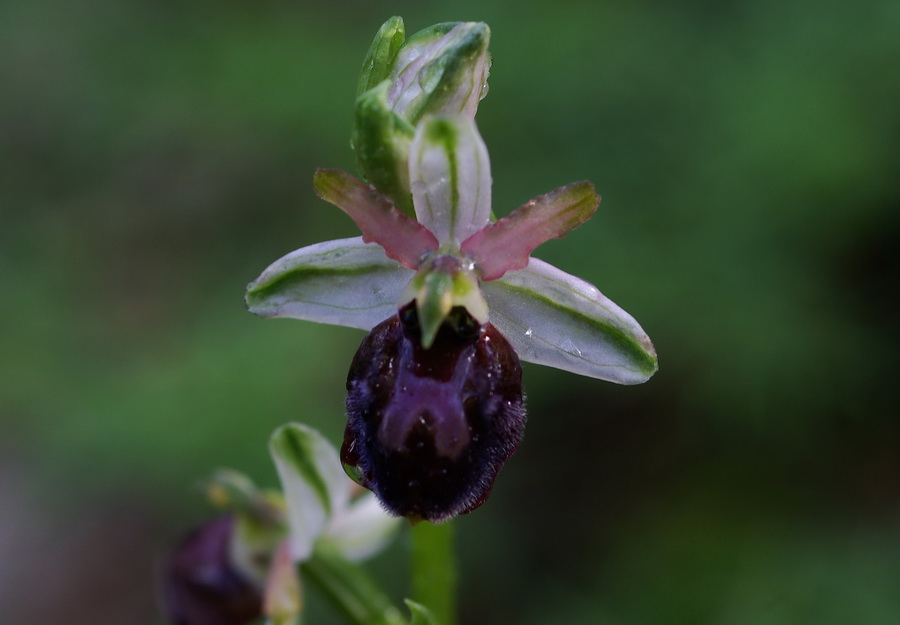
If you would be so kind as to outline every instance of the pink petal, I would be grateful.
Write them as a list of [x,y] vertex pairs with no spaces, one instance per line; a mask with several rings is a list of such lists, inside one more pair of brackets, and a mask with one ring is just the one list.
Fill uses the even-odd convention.
[[526,268],[531,253],[536,247],[552,238],[560,238],[589,219],[598,207],[600,200],[591,183],[582,181],[570,184],[534,198],[503,219],[489,225],[468,237],[461,245],[461,251],[473,258],[483,280],[494,280],[501,277],[508,271]]
[[435,236],[419,223],[398,210],[386,199],[360,180],[342,170],[332,169],[318,169],[314,177],[314,190],[321,199],[333,204],[350,216],[362,232],[364,242],[374,242],[384,248],[386,255],[408,268],[416,270],[423,256],[437,249],[439,245]]

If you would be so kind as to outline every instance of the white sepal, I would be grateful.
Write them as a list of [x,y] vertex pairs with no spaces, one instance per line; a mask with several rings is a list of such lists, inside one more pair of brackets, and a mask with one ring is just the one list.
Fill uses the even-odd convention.
[[483,283],[482,287],[490,309],[491,321],[511,343],[522,360],[554,367],[586,376],[624,384],[636,384],[646,381],[657,369],[656,352],[649,338],[634,318],[602,294],[592,285],[545,262],[532,258],[525,269],[509,272],[497,280]]
[[363,243],[361,236],[316,244],[293,251],[272,264],[254,281],[248,285],[246,299],[249,310],[262,318],[283,317],[358,328],[367,330],[396,313],[398,295],[415,273],[387,257],[379,245]]

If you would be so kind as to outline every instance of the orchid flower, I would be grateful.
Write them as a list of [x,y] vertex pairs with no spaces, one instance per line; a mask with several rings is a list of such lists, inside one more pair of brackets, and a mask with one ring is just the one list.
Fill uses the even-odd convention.
[[319,243],[298,249],[275,262],[247,287],[249,310],[262,317],[286,317],[370,330],[355,357],[348,380],[348,424],[341,456],[349,473],[376,493],[389,512],[437,521],[474,509],[484,501],[501,466],[517,448],[525,422],[519,359],[621,384],[643,383],[657,370],[657,359],[652,343],[635,320],[592,285],[530,255],[536,247],[583,224],[601,202],[590,182],[576,182],[532,199],[501,220],[491,221],[491,176],[488,152],[473,119],[487,74],[487,27],[482,24],[444,24],[415,35],[403,44],[402,22],[388,21],[373,44],[361,78],[354,143],[367,183],[339,169],[319,169],[312,180],[316,195],[347,213],[363,236]]
[[[301,585],[297,567],[313,560],[350,563],[364,560],[383,550],[397,533],[398,519],[384,513],[373,493],[365,493],[344,474],[336,449],[318,432],[300,424],[287,424],[277,429],[270,439],[270,451],[282,483],[283,492],[259,490],[249,478],[235,471],[220,469],[205,486],[210,501],[227,513],[203,523],[190,532],[168,558],[163,568],[163,608],[170,620],[179,625],[243,625],[266,615],[268,625],[296,625],[302,610]],[[404,623],[399,616],[391,622]]]
[[354,561],[366,559],[382,550],[393,537],[398,527],[397,519],[386,514],[372,494],[364,491],[345,474],[336,449],[317,430],[301,424],[291,423],[279,427],[272,435],[269,446],[283,489],[287,513],[289,551],[294,562],[303,562],[310,558],[317,544],[328,543],[348,559]]
[[287,538],[274,557],[266,584],[265,609],[271,625],[292,624],[301,609],[300,588],[296,565],[310,561],[314,553],[325,549],[333,551],[343,558],[353,562],[367,559],[384,549],[397,533],[398,519],[387,515],[372,493],[365,492],[345,475],[336,449],[317,430],[301,424],[290,423],[277,428],[270,439],[269,448],[282,484],[288,531]]

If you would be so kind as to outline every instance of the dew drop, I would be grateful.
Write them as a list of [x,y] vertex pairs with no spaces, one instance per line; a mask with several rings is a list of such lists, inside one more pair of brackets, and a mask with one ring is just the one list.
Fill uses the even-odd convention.
[[362,473],[358,466],[350,464],[343,462],[342,465],[344,470],[348,477],[358,484],[360,485],[364,485],[363,482]]
[[580,357],[582,356],[582,352],[574,343],[571,339],[565,341],[564,346],[562,346],[565,351],[576,356]]

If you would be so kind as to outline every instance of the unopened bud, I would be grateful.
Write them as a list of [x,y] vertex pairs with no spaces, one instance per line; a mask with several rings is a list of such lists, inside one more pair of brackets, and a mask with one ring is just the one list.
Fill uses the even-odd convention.
[[438,24],[415,34],[400,48],[393,62],[387,98],[391,109],[414,126],[425,115],[463,116],[474,118],[479,102],[485,94],[490,62],[488,51],[490,31],[485,23],[476,22]]
[[384,24],[372,44],[366,57],[359,81],[352,142],[364,177],[400,209],[412,214],[409,177],[409,150],[418,122],[427,115],[460,116],[474,118],[479,102],[486,93],[490,62],[488,51],[490,32],[486,24],[473,22],[438,24],[415,34],[404,42],[403,20],[395,17]]
[[231,515],[224,515],[206,522],[192,530],[180,543],[164,565],[162,584],[162,600],[164,613],[173,625],[246,625],[262,615],[262,596],[260,588],[244,575],[232,562],[231,547],[235,529],[235,518]]

